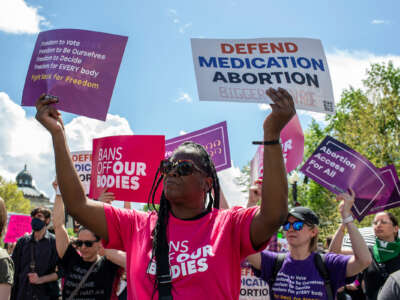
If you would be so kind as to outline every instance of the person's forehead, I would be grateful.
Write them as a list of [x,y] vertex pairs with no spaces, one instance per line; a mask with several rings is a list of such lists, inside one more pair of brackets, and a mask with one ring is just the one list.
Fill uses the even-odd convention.
[[43,213],[41,212],[39,212],[35,214],[34,217],[43,217],[44,218],[45,217]]
[[83,231],[79,232],[78,237],[79,239],[90,240],[94,240],[95,238],[95,237],[92,232],[91,232],[88,230],[81,230]]
[[178,149],[171,158],[171,161],[184,160],[189,160],[196,164],[196,166],[200,167],[200,168],[204,169],[204,166],[203,159],[199,151],[200,150],[195,149],[191,147],[187,147],[183,146],[183,147]]
[[390,221],[390,219],[388,215],[385,213],[384,212],[376,214],[375,218],[373,219],[376,220],[383,220]]
[[288,220],[288,221],[293,222],[299,221],[300,220],[295,217],[291,215],[289,215]]

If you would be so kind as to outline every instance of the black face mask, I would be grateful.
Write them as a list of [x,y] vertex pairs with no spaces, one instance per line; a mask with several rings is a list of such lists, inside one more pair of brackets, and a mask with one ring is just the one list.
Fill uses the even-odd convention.
[[39,231],[46,225],[45,222],[38,218],[33,218],[31,222],[31,226],[33,231]]

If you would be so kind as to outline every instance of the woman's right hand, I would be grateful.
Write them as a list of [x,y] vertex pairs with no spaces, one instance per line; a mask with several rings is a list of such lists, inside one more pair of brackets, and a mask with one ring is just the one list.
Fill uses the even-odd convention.
[[51,104],[58,103],[58,98],[54,97],[44,94],[42,94],[36,102],[36,108],[37,112],[35,118],[53,135],[60,131],[64,131],[64,125],[61,117],[61,113],[55,108]]
[[104,189],[98,199],[98,201],[109,204],[111,204],[115,199],[114,193],[110,192],[108,192],[108,188],[107,188],[105,189]]

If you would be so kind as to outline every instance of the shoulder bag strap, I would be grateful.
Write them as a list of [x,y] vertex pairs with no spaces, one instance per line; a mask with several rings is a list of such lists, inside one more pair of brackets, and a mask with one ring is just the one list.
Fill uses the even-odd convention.
[[327,296],[328,300],[334,300],[334,295],[331,284],[328,270],[327,270],[324,260],[325,262],[325,255],[321,255],[320,253],[315,253],[314,260],[317,269],[321,277],[323,278],[325,286]]
[[271,278],[268,280],[269,290],[271,297],[271,299],[273,299],[272,286],[276,280],[277,275],[281,268],[284,261],[286,257],[287,253],[278,253],[273,265],[272,274]]
[[36,265],[35,260],[35,242],[33,240],[29,240],[29,244],[31,255],[30,267],[30,271],[33,273],[35,273],[35,269]]
[[81,280],[77,287],[75,289],[70,295],[67,299],[67,300],[71,300],[74,298],[81,288],[86,281],[89,276],[92,272],[94,268],[103,258],[101,258],[94,262],[84,276]]

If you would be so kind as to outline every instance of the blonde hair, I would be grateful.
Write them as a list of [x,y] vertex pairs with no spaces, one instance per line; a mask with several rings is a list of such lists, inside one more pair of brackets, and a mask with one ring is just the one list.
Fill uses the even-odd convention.
[[317,232],[315,236],[311,238],[309,245],[309,249],[312,253],[313,252],[317,251],[318,247],[318,233],[319,235],[318,227],[314,225],[310,226],[311,229],[316,228],[317,230]]

